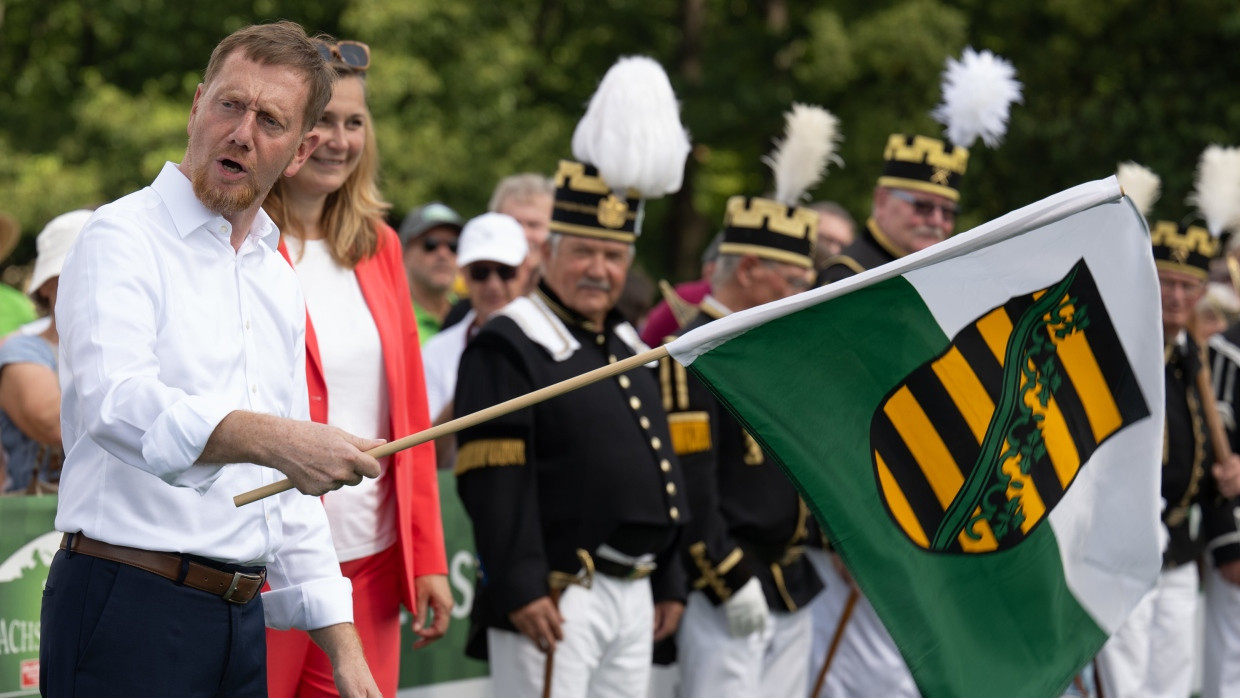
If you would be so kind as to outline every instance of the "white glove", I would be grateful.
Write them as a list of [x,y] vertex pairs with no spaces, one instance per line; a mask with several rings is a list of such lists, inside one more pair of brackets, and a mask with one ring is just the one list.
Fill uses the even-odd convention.
[[754,576],[734,593],[724,604],[730,633],[734,637],[740,638],[755,632],[761,632],[767,625],[770,613],[760,581]]

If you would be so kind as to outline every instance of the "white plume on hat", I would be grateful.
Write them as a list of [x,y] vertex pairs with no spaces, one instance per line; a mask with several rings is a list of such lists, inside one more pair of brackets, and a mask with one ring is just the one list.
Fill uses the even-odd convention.
[[1215,238],[1227,231],[1234,231],[1240,222],[1240,148],[1211,145],[1202,152],[1195,175],[1195,189],[1187,198],[1187,203],[1197,207],[1198,212],[1205,221],[1208,230]]
[[641,198],[656,198],[679,190],[682,183],[685,159],[690,149],[688,134],[680,121],[680,109],[667,75],[658,63],[646,56],[623,57],[609,69],[589,103],[586,113],[576,127],[572,141],[574,158],[597,168],[601,177],[613,190],[622,193],[629,189],[635,190]]
[[1147,168],[1135,162],[1130,161],[1118,164],[1117,177],[1124,194],[1130,198],[1138,211],[1143,217],[1147,217],[1154,204],[1160,196],[1161,181],[1159,176]]
[[993,148],[1000,144],[1006,132],[1010,105],[1022,101],[1021,83],[1015,79],[1016,72],[1011,63],[987,50],[977,52],[968,46],[959,61],[949,57],[942,75],[942,103],[933,110],[932,116],[944,126],[947,138],[955,145],[970,148],[979,136],[986,146]]
[[838,130],[839,119],[825,109],[818,106],[794,103],[791,110],[785,113],[785,139],[776,142],[776,150],[762,160],[773,170],[775,182],[774,199],[787,206],[794,207],[800,204],[807,191],[819,182],[832,162],[842,166],[843,162],[835,152],[842,137]]

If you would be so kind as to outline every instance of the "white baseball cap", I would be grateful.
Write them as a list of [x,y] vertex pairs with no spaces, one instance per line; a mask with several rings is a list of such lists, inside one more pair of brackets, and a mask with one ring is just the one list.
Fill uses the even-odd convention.
[[35,294],[45,282],[60,275],[65,258],[83,227],[94,212],[90,210],[75,210],[53,218],[38,235],[36,242],[37,255],[29,285],[29,294]]
[[461,269],[476,261],[491,261],[514,267],[518,266],[524,261],[529,249],[523,228],[517,220],[509,215],[497,213],[485,213],[468,221],[464,226],[459,239],[457,262]]

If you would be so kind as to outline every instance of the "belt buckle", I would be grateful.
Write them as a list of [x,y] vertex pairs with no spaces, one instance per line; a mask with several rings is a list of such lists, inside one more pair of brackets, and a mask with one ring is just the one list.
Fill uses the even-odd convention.
[[244,601],[232,599],[233,595],[237,589],[239,583],[243,580],[256,582],[261,587],[265,576],[261,574],[257,575],[244,574],[239,572],[234,572],[232,581],[229,587],[220,597],[227,602],[237,604],[244,604],[249,602],[253,597]]
[[625,578],[632,580],[639,580],[651,574],[656,569],[657,564],[652,562],[648,563],[642,563],[640,562],[635,564]]

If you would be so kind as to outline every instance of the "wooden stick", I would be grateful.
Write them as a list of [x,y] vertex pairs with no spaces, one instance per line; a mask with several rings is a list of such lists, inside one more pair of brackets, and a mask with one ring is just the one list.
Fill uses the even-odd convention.
[[[368,451],[367,454],[380,458],[519,410],[625,372],[667,356],[667,348],[663,346],[637,355],[540,389],[479,411],[382,445]],[[286,479],[234,496],[235,506],[239,507],[294,488],[292,483]]]
[[1218,463],[1225,463],[1232,454],[1229,440],[1222,422],[1213,390],[1211,374],[1207,354],[1203,344],[1201,368],[1197,375],[1197,386],[1203,414],[1207,425],[1214,450],[1214,460]]
[[849,595],[836,628],[822,667],[817,676],[811,698],[817,698],[823,688],[828,671],[841,640],[845,628],[852,614],[859,597],[859,593],[856,585],[850,585]]

